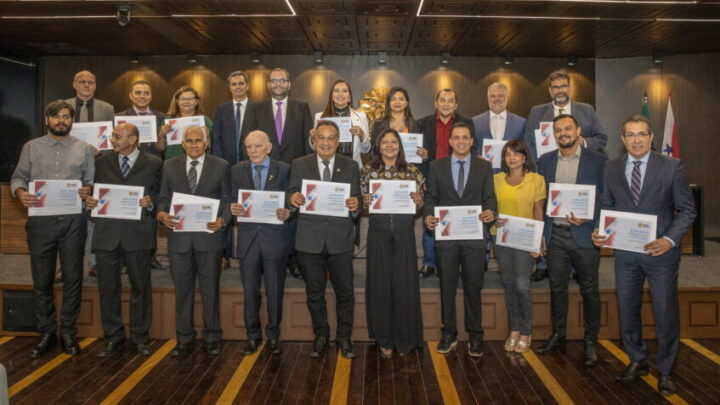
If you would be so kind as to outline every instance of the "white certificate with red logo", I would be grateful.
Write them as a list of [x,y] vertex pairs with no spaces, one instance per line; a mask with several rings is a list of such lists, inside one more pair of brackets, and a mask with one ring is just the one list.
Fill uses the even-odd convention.
[[553,151],[557,149],[557,145],[554,136],[553,121],[549,121],[547,122],[540,122],[539,128],[534,130],[535,136],[535,141],[537,154],[537,158],[541,157],[545,153]]
[[504,246],[526,251],[539,253],[540,252],[544,226],[544,222],[536,220],[513,216],[499,214],[498,218],[507,220],[503,226],[497,228],[496,243],[500,246]]
[[113,127],[112,121],[103,121],[99,122],[73,123],[70,134],[75,137],[89,144],[99,150],[111,150],[112,146],[110,142],[110,138]]
[[592,185],[549,183],[548,190],[548,194],[549,200],[547,204],[546,215],[553,217],[559,217],[564,218],[572,213],[576,217],[582,219],[593,219],[595,207],[596,186]]
[[352,121],[351,117],[325,117],[318,120],[319,121],[331,121],[335,123],[338,127],[339,131],[339,142],[353,142],[353,136],[350,130],[352,126]]
[[182,143],[183,138],[186,128],[190,126],[196,126],[205,127],[205,123],[204,116],[200,115],[196,116],[173,118],[169,118],[165,120],[165,124],[170,125],[171,129],[166,134],[166,139],[167,145],[178,145]]
[[91,217],[104,218],[109,218],[131,220],[140,220],[143,207],[140,206],[140,199],[143,198],[144,188],[139,186],[131,186],[96,183],[93,189],[93,198],[98,199],[98,205],[91,212]]
[[315,215],[322,215],[340,217],[347,217],[350,211],[346,206],[346,201],[350,196],[350,184],[334,182],[325,182],[305,179],[302,181],[301,192],[306,200],[304,205],[300,207],[300,213]]
[[247,190],[240,189],[238,192],[238,203],[242,204],[245,211],[243,215],[236,217],[238,222],[262,223],[271,224],[283,224],[283,222],[277,218],[277,210],[284,207],[285,201],[285,192],[269,191]]
[[419,133],[399,133],[405,155],[405,158],[408,163],[413,163],[418,164],[422,163],[422,159],[417,153],[418,147],[423,147],[423,134]]
[[619,211],[601,210],[598,233],[607,238],[603,245],[603,247],[639,253],[646,253],[644,246],[656,239],[657,219],[656,215],[639,214]]
[[491,163],[493,169],[500,169],[502,161],[502,150],[507,141],[503,140],[484,139],[482,149],[482,157],[486,160]]
[[439,218],[438,224],[435,230],[435,239],[439,241],[446,240],[483,240],[483,224],[478,216],[482,213],[482,206],[447,206],[445,207],[435,207],[434,212],[434,216]]
[[173,192],[169,213],[176,217],[176,226],[173,231],[176,232],[200,232],[215,233],[207,228],[207,223],[216,221],[219,208],[220,200]]
[[415,181],[391,180],[371,180],[369,185],[372,198],[369,208],[369,213],[374,214],[410,214],[414,215],[417,211],[417,207],[410,194],[416,191],[417,185]]
[[136,115],[130,116],[114,116],[114,122],[115,126],[125,123],[132,123],[138,128],[139,134],[139,143],[157,142],[157,123],[155,115],[146,115],[144,116]]
[[72,215],[82,213],[82,202],[77,190],[83,186],[80,180],[36,180],[30,182],[28,186],[28,192],[34,194],[38,201],[37,205],[28,208],[28,216]]

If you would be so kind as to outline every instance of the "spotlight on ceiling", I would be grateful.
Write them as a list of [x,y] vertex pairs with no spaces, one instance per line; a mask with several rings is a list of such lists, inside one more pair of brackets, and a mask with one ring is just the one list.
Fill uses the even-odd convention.
[[378,52],[377,55],[377,59],[379,64],[386,64],[388,61],[388,52]]
[[197,63],[197,55],[196,55],[193,53],[188,53],[186,57],[188,62],[191,63]]
[[578,63],[578,58],[576,57],[568,57],[566,60],[566,64],[569,66],[576,66]]
[[450,52],[442,52],[440,56],[440,60],[441,64],[446,65],[448,65],[450,62],[450,56],[451,56]]
[[252,63],[258,64],[262,62],[262,57],[260,53],[256,51],[250,53],[250,59]]
[[502,62],[506,65],[512,65],[514,61],[514,57],[512,53],[507,53],[504,58],[504,62]]
[[313,59],[316,64],[322,64],[324,59],[323,58],[323,52],[321,51],[315,51],[313,54]]
[[653,51],[652,57],[653,63],[658,64],[662,64],[664,60],[664,52],[657,50],[655,51]]

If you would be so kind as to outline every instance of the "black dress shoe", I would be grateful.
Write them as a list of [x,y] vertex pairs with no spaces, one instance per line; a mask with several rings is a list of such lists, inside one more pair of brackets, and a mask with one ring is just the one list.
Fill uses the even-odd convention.
[[137,354],[143,356],[147,356],[151,354],[150,347],[145,343],[138,343],[134,345],[134,348]]
[[244,354],[246,355],[250,355],[256,352],[257,352],[258,348],[261,343],[261,342],[260,338],[256,340],[249,340],[246,345],[244,349]]
[[327,337],[319,336],[315,338],[310,355],[310,357],[316,358],[321,357],[325,354],[328,346],[328,341]]
[[338,346],[342,356],[347,359],[351,359],[355,357],[354,348],[350,338],[343,338],[336,341],[337,346]]
[[79,345],[74,335],[62,335],[61,340],[62,345],[64,353],[71,356],[78,354],[81,350]]
[[553,333],[543,345],[536,349],[536,353],[545,354],[551,353],[555,351],[565,351],[566,341],[565,337],[561,337],[558,333]]
[[436,349],[437,353],[446,354],[450,352],[456,348],[457,344],[457,338],[449,335],[443,335],[440,341],[437,345]]
[[172,351],[171,351],[170,355],[173,357],[177,357],[186,355],[192,352],[194,348],[194,344],[193,342],[190,342],[186,343],[178,343]]
[[107,341],[105,346],[98,352],[97,356],[101,358],[105,358],[110,356],[119,351],[123,347],[125,343],[124,339],[121,340]]
[[275,339],[271,339],[269,342],[269,346],[271,353],[276,355],[281,353],[281,349],[279,340]]
[[583,364],[585,366],[592,367],[598,365],[599,359],[596,348],[596,341],[589,341],[585,341],[584,349]]
[[166,268],[166,266],[161,263],[157,258],[156,256],[153,256],[151,264],[151,268],[154,269],[161,270],[165,270]]
[[295,278],[299,278],[298,279],[302,278],[302,274],[300,268],[298,264],[289,264],[287,268],[288,273]]
[[205,342],[205,351],[210,355],[219,355],[221,351],[221,342],[219,341],[213,341],[209,342]]
[[674,382],[671,376],[667,375],[660,375],[657,388],[659,392],[663,395],[668,396],[673,395],[676,391],[676,387]]
[[547,277],[547,269],[538,269],[536,268],[531,275],[531,280],[534,281],[541,281],[545,278]]
[[483,356],[484,352],[484,348],[483,341],[480,339],[471,339],[468,343],[468,353],[471,357],[475,357],[478,358]]
[[648,366],[647,362],[639,363],[632,362],[618,375],[616,376],[616,380],[620,382],[629,382],[634,380],[640,376],[644,376],[648,375]]
[[419,275],[423,278],[427,278],[431,276],[431,275],[435,273],[435,267],[427,265],[423,265],[419,271]]
[[30,358],[36,359],[47,353],[51,351],[56,347],[57,343],[57,338],[56,334],[52,333],[48,333],[41,335],[40,339],[37,344],[37,345],[32,348],[30,354]]

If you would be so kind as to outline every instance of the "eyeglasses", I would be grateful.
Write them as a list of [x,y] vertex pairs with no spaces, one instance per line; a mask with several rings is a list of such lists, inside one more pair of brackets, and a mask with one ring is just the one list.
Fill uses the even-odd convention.
[[187,101],[189,102],[194,101],[198,98],[194,97],[183,97],[178,99],[180,101]]
[[287,79],[269,79],[268,82],[272,84],[284,84],[289,82],[289,80]]
[[627,132],[622,135],[627,139],[631,139],[633,140],[640,139],[644,139],[650,136],[651,134],[647,132],[639,132],[637,133]]
[[81,85],[95,85],[95,81],[87,80],[77,80],[76,82]]
[[562,85],[550,86],[550,89],[553,90],[560,90],[569,88],[569,84],[566,84]]

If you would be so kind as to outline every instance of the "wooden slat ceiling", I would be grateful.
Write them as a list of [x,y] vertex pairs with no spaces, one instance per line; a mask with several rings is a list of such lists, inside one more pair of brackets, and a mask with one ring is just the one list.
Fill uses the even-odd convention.
[[[452,55],[475,56],[497,56],[511,53],[519,57],[590,57],[603,58],[650,55],[654,49],[671,54],[720,52],[720,1],[633,1],[613,0],[584,2],[563,0],[508,1],[430,0],[157,0],[131,1],[134,7],[130,25],[122,28],[115,22],[116,1],[0,1],[0,53],[8,56],[172,54],[243,54],[255,51],[265,54],[309,54],[317,50],[329,54],[369,54],[382,51],[400,55],[427,55],[450,51]],[[691,21],[667,21],[679,19]]]

